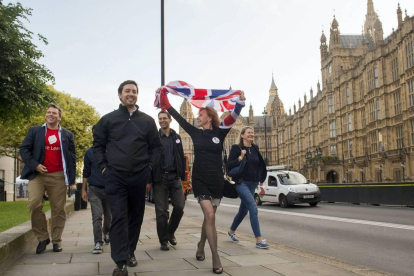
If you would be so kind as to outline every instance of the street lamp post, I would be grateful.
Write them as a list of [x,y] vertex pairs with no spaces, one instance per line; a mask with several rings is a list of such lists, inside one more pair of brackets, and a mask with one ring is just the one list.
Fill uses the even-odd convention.
[[348,174],[349,172],[347,169],[346,172],[346,183],[350,183],[349,182]]
[[403,180],[405,183],[405,163],[406,162],[402,161],[401,165],[403,172]]
[[363,168],[360,169],[361,175],[361,183],[364,183],[364,172]]
[[263,109],[265,110],[261,113],[264,115],[264,119],[265,135],[265,161],[267,167],[268,164],[268,160],[267,143],[267,132],[266,115],[269,113],[266,110],[266,108]]
[[164,48],[164,0],[161,0],[161,86],[164,86],[165,84],[165,71]]

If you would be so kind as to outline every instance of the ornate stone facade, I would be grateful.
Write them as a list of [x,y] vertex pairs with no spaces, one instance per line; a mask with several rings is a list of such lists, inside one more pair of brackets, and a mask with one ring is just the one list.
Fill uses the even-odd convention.
[[[226,139],[226,148],[237,142],[241,127],[248,125],[254,127],[256,140],[269,165],[290,164],[313,182],[387,182],[414,181],[414,17],[409,17],[406,11],[404,20],[399,4],[397,11],[398,26],[388,37],[383,38],[382,24],[375,11],[373,1],[368,0],[366,17],[363,33],[359,35],[340,35],[338,20],[334,17],[331,26],[328,46],[326,35],[322,33],[320,47],[322,82],[317,84],[316,96],[311,87],[309,100],[304,95],[303,106],[300,99],[297,108],[287,114],[281,101],[273,77],[269,94],[269,99],[262,116],[254,116],[252,105],[247,118],[240,117]],[[184,139],[185,151],[193,162],[191,138],[180,128],[180,133]],[[190,122],[194,123],[194,117],[189,104],[185,101],[181,107],[181,113]],[[320,149],[321,155],[315,156],[316,149]],[[265,146],[265,136],[268,142]]]

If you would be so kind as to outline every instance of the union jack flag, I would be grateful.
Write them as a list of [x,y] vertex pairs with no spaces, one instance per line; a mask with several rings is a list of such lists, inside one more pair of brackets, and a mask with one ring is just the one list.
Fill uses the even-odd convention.
[[[211,107],[219,112],[223,112],[232,111],[236,106],[236,102],[240,102],[244,107],[244,101],[241,101],[239,98],[241,90],[232,90],[228,89],[224,90],[218,89],[205,89],[195,88],[190,84],[186,82],[182,81],[173,81],[164,86],[161,88],[161,92],[168,93],[175,95],[180,96],[184,98],[193,105],[198,108],[205,107]],[[160,99],[158,94],[153,106],[160,108]]]

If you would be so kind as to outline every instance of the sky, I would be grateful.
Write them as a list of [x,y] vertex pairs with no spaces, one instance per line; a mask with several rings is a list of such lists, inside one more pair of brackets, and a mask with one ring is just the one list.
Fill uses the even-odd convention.
[[[248,105],[252,104],[255,116],[260,116],[267,102],[273,74],[282,101],[286,112],[306,94],[309,100],[309,91],[312,86],[316,92],[316,83],[321,79],[320,68],[320,39],[323,29],[329,41],[329,28],[335,14],[341,34],[361,34],[367,9],[367,0],[284,0],[165,0],[165,81],[183,80],[198,88],[223,89],[229,88],[245,90]],[[46,56],[39,61],[54,73],[56,89],[82,99],[95,108],[101,116],[117,108],[119,104],[117,89],[120,83],[130,78],[138,82],[139,88],[138,104],[141,110],[156,118],[158,111],[153,106],[154,92],[161,84],[161,69],[160,0],[35,0],[20,0],[23,6],[33,9],[29,22],[24,25],[35,34],[39,33],[48,39],[48,46],[35,39],[35,43]],[[384,38],[397,28],[397,6],[399,2],[403,11],[407,8],[409,17],[414,14],[414,0],[374,0],[374,7],[383,24]],[[170,96],[170,102],[178,110],[182,102],[182,97]],[[248,106],[242,112],[242,116],[248,116]],[[18,2],[3,0],[3,4]],[[172,127],[178,129],[174,121]]]

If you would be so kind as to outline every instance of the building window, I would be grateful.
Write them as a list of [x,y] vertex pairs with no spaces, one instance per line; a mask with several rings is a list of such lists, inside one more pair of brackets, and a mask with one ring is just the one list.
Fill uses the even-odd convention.
[[402,113],[401,106],[401,91],[398,91],[393,94],[394,101],[394,105],[395,115],[398,115]]
[[363,100],[364,96],[364,83],[362,79],[359,84],[360,96],[360,100]]
[[328,113],[334,113],[334,97],[331,95],[332,96],[328,96]]
[[376,111],[374,99],[373,99],[368,102],[369,108],[369,122],[372,122],[376,120]]
[[336,145],[330,145],[330,155],[336,155]]
[[349,105],[350,103],[350,96],[349,85],[347,85],[346,88],[346,104]]
[[378,97],[376,100],[376,106],[377,118],[375,119],[379,120],[381,119],[380,106],[380,100]]
[[375,88],[378,88],[379,87],[378,74],[378,70],[376,66],[374,66],[374,74]]
[[301,151],[300,146],[300,139],[297,139],[297,152],[300,152]]
[[352,114],[348,113],[348,131],[352,131],[352,126],[351,115]]
[[349,155],[351,159],[353,156],[353,147],[352,140],[349,140]]
[[349,145],[347,141],[345,141],[344,146],[343,153],[344,151],[344,158],[347,159],[349,158]]
[[330,121],[329,124],[329,134],[331,138],[334,137],[335,137],[335,121]]
[[271,138],[268,138],[268,146],[266,147],[271,148],[272,147],[271,144]]
[[414,145],[414,119],[412,119],[410,120],[411,130],[411,137],[412,145]]
[[297,121],[297,135],[301,134],[300,133],[300,129],[299,118]]
[[403,147],[403,129],[402,125],[397,127],[396,128],[396,137],[397,149],[402,149]]
[[371,144],[370,150],[372,151],[370,153],[372,154],[378,152],[378,138],[377,133],[376,131],[372,131],[369,135]]
[[287,135],[288,137],[286,138],[290,139],[291,138],[291,134],[290,127],[288,127],[287,130]]
[[409,106],[414,106],[414,79],[412,79],[407,82],[408,90],[409,102]]
[[412,67],[414,64],[414,44],[412,40],[406,42],[405,48],[406,56],[406,61],[407,69]]
[[362,128],[365,128],[366,126],[366,120],[365,111],[365,107],[363,107],[360,112],[361,114],[361,124]]
[[395,58],[391,60],[391,64],[392,78],[393,82],[399,79],[399,72],[398,63],[398,59],[396,56]]
[[309,111],[308,116],[308,127],[311,127],[311,114]]
[[332,68],[331,63],[328,67],[328,74],[331,74],[332,72]]
[[312,136],[309,132],[308,138],[309,144],[309,148],[313,147],[312,146]]

